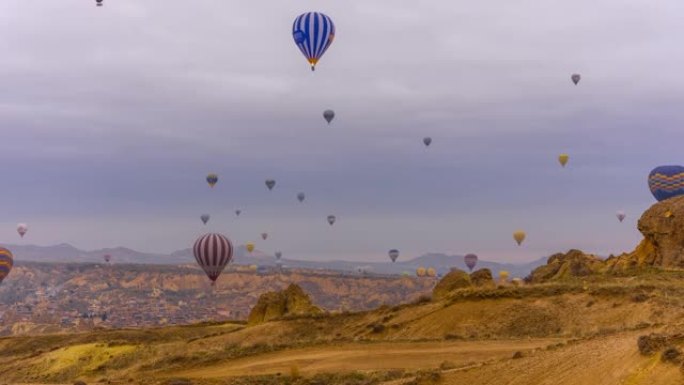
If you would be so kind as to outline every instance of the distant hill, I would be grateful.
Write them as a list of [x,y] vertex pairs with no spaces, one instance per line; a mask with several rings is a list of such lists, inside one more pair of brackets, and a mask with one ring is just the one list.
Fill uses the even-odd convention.
[[[105,254],[112,255],[112,263],[155,264],[169,264],[173,265],[193,263],[194,257],[190,248],[167,254],[145,253],[123,247],[111,248],[89,251],[81,250],[69,244],[64,243],[59,245],[49,246],[21,245],[6,245],[14,254],[18,261],[49,262],[69,263],[74,262],[81,262],[101,263]],[[307,261],[292,259],[282,259],[283,267],[296,268],[333,270],[379,274],[401,274],[405,272],[413,274],[418,267],[434,267],[439,274],[444,274],[454,267],[467,271],[462,256],[436,253],[429,253],[409,260],[400,260],[395,263],[385,262],[369,262],[363,263],[355,261],[334,260],[330,261]],[[476,268],[489,268],[496,275],[502,270],[508,271],[511,277],[523,277],[528,275],[533,269],[546,263],[546,257],[534,261],[522,264],[512,264],[483,261],[479,261]],[[245,246],[241,245],[236,248],[234,263],[245,265],[276,266],[276,260],[273,256],[256,250],[251,254],[247,253]]]

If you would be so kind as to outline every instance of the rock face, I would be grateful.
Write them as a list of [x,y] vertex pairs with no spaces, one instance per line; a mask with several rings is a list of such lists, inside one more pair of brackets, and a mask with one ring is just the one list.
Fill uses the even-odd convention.
[[494,284],[493,277],[490,269],[484,268],[476,271],[470,274],[470,279],[473,285],[481,287],[484,286],[489,286]]
[[472,285],[470,277],[466,272],[458,269],[453,269],[438,282],[433,291],[433,299],[438,300],[446,298],[453,290],[469,287]]
[[310,297],[296,284],[291,284],[287,289],[277,292],[269,292],[262,294],[250,313],[248,320],[248,324],[253,325],[293,315],[310,315],[322,313],[321,309],[312,304]]
[[549,257],[546,265],[537,268],[528,276],[526,280],[531,283],[537,283],[576,277],[582,277],[602,272],[605,268],[605,262],[596,256],[586,254],[579,250],[571,249],[566,254],[558,253]]

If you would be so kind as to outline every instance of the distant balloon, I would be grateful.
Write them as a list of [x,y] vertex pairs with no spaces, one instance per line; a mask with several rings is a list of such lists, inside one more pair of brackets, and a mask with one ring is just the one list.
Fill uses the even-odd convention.
[[329,215],[327,218],[328,223],[332,226],[336,221],[336,216],[333,215]]
[[305,199],[305,194],[302,192],[301,192],[297,194],[297,199],[300,201],[298,202],[303,202]]
[[581,75],[579,74],[572,74],[571,77],[572,82],[576,85],[580,82],[581,78]]
[[268,233],[261,233],[261,236],[263,240],[266,240],[268,237]]
[[425,137],[424,139],[423,137],[423,142],[426,147],[427,147],[428,145],[429,147],[432,142],[432,138],[430,137]]
[[564,153],[558,156],[558,160],[560,164],[561,164],[564,168],[567,163],[569,159],[569,155]]
[[335,112],[332,110],[328,109],[323,112],[323,116],[329,125],[333,119],[335,116]]
[[7,277],[12,269],[13,265],[13,256],[11,252],[6,248],[0,247],[0,284]]
[[208,175],[206,178],[207,183],[213,188],[218,181],[218,175],[216,174],[210,173],[212,174],[208,174]]
[[239,210],[235,210],[235,212],[236,216],[240,216],[240,215],[242,211],[243,210],[237,209]]
[[524,241],[526,237],[526,233],[524,231],[520,230],[513,232],[513,237],[515,241],[516,241],[518,245],[521,245],[523,241]]
[[391,249],[393,250],[389,250],[388,254],[392,262],[396,262],[399,256],[399,250],[395,249]]
[[208,214],[203,214],[202,216],[201,214],[201,218],[200,216],[202,222],[206,225],[210,218],[210,215]]
[[426,269],[423,267],[418,267],[416,270],[416,275],[419,277],[424,277],[426,274]]
[[436,277],[437,274],[435,269],[431,267],[426,270],[426,275],[429,277]]
[[503,270],[499,272],[499,277],[501,281],[507,281],[507,280],[509,277],[509,272]]
[[245,246],[248,252],[251,253],[254,251],[255,247],[254,243],[250,242],[245,245],[247,246]]
[[25,234],[26,234],[28,230],[28,226],[26,224],[22,223],[21,223],[17,225],[17,231],[19,235],[23,238]]
[[103,0],[96,0],[96,6],[102,6],[103,4]]
[[648,179],[648,184],[651,192],[656,199],[660,201],[684,194],[684,167],[675,165],[670,165],[666,166],[660,166],[653,169],[650,173]]
[[276,259],[279,260],[280,260],[282,256],[282,252],[280,251],[276,251],[275,254]]
[[233,254],[233,246],[228,238],[220,234],[210,233],[202,236],[197,239],[194,245],[193,250],[194,255],[198,264],[205,272],[211,281],[213,286],[227,264],[231,261]]
[[311,70],[314,72],[316,64],[332,43],[335,36],[335,27],[331,19],[322,13],[314,12],[308,12],[297,17],[294,22],[292,32],[295,43],[306,58],[311,66]]
[[626,215],[624,211],[618,211],[616,214],[616,216],[620,222],[624,222],[623,221],[626,217]]
[[472,272],[473,268],[477,265],[478,259],[477,255],[473,254],[467,254],[464,258],[464,262],[471,272]]
[[272,179],[267,179],[265,182],[266,185],[269,190],[272,190],[276,184],[276,181]]
[[111,260],[111,255],[109,254],[105,254],[103,257],[104,261],[107,263],[109,263]]

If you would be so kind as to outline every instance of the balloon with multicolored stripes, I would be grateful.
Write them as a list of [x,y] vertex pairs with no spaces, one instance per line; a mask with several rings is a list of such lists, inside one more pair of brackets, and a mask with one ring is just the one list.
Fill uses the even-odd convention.
[[195,258],[198,264],[204,271],[211,281],[213,286],[227,264],[232,260],[233,254],[233,246],[229,239],[221,234],[209,233],[198,238],[194,244],[193,251]]
[[316,65],[322,56],[333,42],[335,35],[335,26],[331,18],[322,13],[316,12],[308,12],[298,16],[293,23],[292,32],[294,41],[311,66],[311,70],[314,71]]
[[649,188],[654,197],[659,201],[660,201],[684,194],[684,167],[677,165],[667,165],[654,168],[650,173],[648,179]]
[[13,255],[8,249],[0,247],[0,284],[7,277],[11,270],[13,266]]

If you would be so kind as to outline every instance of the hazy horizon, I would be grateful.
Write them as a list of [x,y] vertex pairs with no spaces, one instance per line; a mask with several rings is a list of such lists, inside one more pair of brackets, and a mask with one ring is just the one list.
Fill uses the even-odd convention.
[[[145,252],[168,253],[189,247],[202,232],[222,232],[239,245],[252,241],[264,252],[284,251],[284,258],[386,261],[388,249],[398,248],[404,257],[428,252],[475,253],[485,260],[514,263],[529,261],[573,248],[602,255],[632,250],[641,239],[635,224],[642,212],[655,202],[646,185],[647,173],[657,165],[681,163],[681,140],[684,54],[680,48],[682,3],[672,0],[657,3],[605,0],[557,4],[415,3],[299,0],[266,4],[229,1],[193,4],[178,0],[106,0],[102,8],[87,0],[7,0],[0,4],[2,43],[0,114],[2,132],[3,198],[0,202],[0,239],[11,244],[69,244],[88,250],[122,246]],[[337,37],[313,74],[291,39],[291,23],[298,14],[312,10],[324,11],[336,22]],[[527,240],[518,248],[511,235],[517,228],[527,231]],[[204,179],[210,171],[219,174],[219,183],[211,190]],[[14,229],[19,221],[29,224],[28,234],[21,240]],[[336,111],[336,119],[328,126],[321,115],[329,107]],[[567,168],[561,168],[556,158],[561,152],[571,155]],[[570,82],[571,73],[583,74],[578,87]],[[274,178],[277,186],[269,193],[263,181]],[[628,213],[622,224],[614,216],[618,209]],[[204,212],[213,216],[205,227],[199,218]],[[338,216],[334,227],[325,222],[329,213]],[[304,204],[295,199],[300,190],[308,194]],[[428,149],[421,142],[426,135],[434,140]],[[270,233],[267,242],[258,237],[263,231]]]

